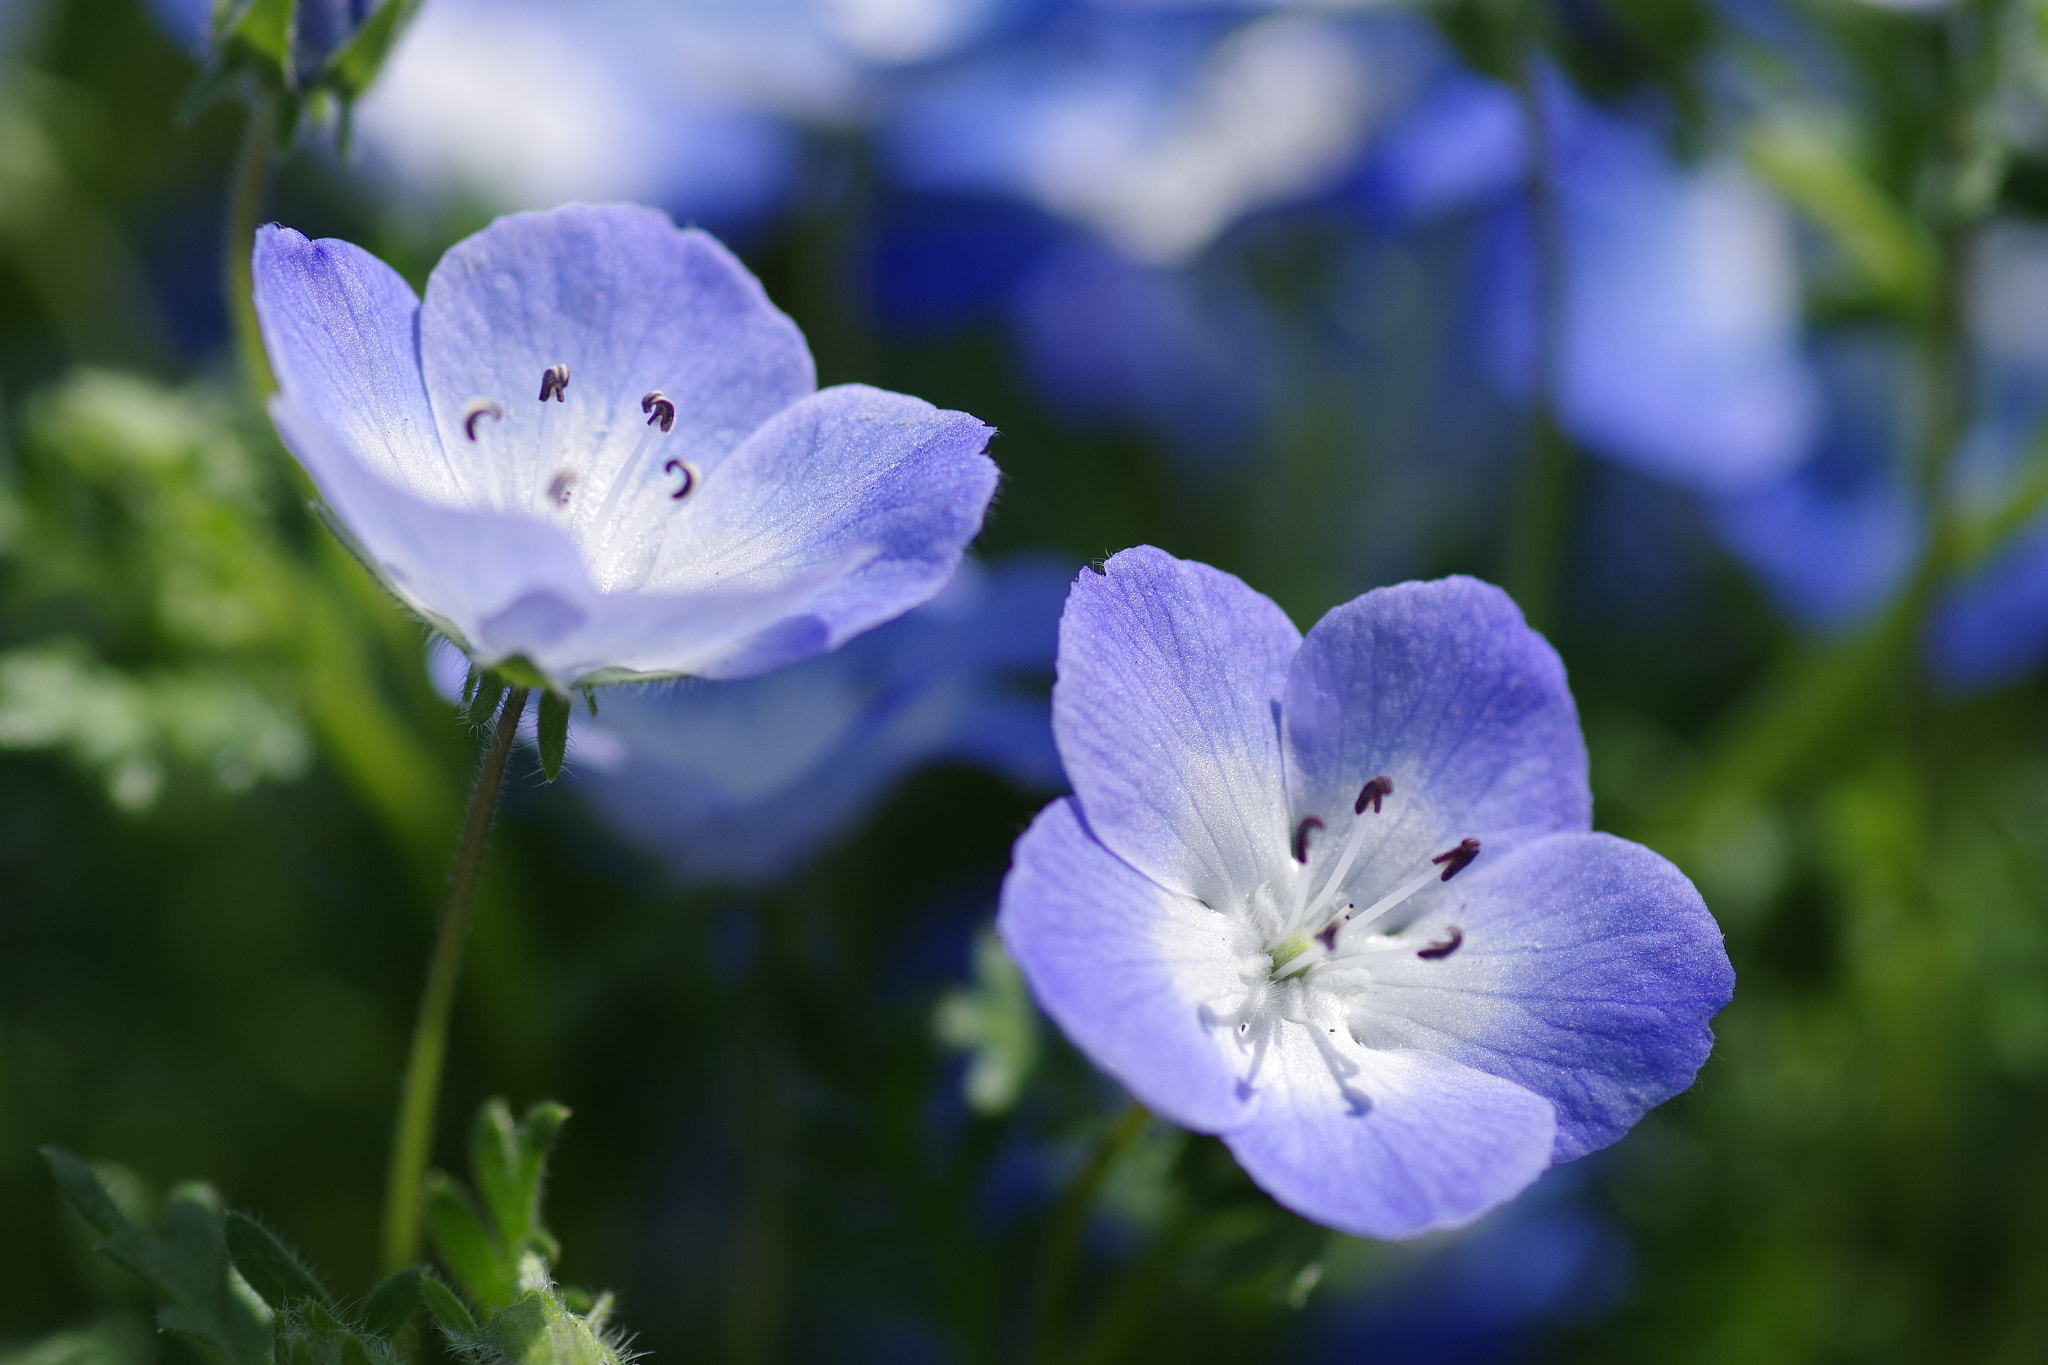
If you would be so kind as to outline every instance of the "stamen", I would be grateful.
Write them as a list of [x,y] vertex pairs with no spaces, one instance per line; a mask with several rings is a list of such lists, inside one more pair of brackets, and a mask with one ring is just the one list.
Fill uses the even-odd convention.
[[1354,805],[1354,813],[1362,815],[1367,805],[1371,805],[1375,814],[1381,813],[1383,799],[1393,793],[1393,784],[1390,778],[1381,774],[1372,778],[1362,786]]
[[552,397],[558,402],[565,402],[566,390],[570,376],[568,367],[562,363],[548,367],[542,374],[539,401],[545,403]]
[[569,501],[571,488],[579,481],[579,476],[574,470],[562,469],[555,474],[548,487],[547,493],[550,500],[558,507],[566,507]]
[[658,423],[664,435],[672,430],[675,422],[675,405],[658,389],[644,396],[641,405],[642,413],[651,413],[647,425],[652,426]]
[[679,459],[669,459],[663,467],[665,473],[681,476],[680,486],[670,493],[671,499],[680,501],[688,497],[693,491],[698,481],[698,477],[692,465]]
[[1455,925],[1446,925],[1446,932],[1449,937],[1440,941],[1435,941],[1417,951],[1416,957],[1427,960],[1441,960],[1451,955],[1462,945],[1464,937],[1460,928]]
[[1306,864],[1308,860],[1308,852],[1309,836],[1312,831],[1322,831],[1325,827],[1324,822],[1318,817],[1310,816],[1303,819],[1297,827],[1293,840],[1293,855],[1298,864]]
[[1432,864],[1446,865],[1440,879],[1446,883],[1475,860],[1480,851],[1480,840],[1468,837],[1453,849],[1431,859]]
[[473,401],[466,407],[463,422],[463,429],[468,440],[473,443],[478,439],[476,425],[480,418],[487,416],[501,423],[505,415],[503,408],[492,400],[479,398]]

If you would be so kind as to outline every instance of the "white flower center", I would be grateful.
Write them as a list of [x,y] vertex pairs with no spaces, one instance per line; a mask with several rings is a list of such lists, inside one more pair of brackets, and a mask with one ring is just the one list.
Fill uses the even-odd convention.
[[491,398],[476,398],[466,407],[460,429],[470,454],[484,457],[468,470],[490,504],[499,509],[544,517],[563,527],[577,542],[598,585],[606,591],[630,591],[643,585],[654,568],[671,512],[700,489],[704,478],[697,467],[665,442],[676,424],[676,407],[659,389],[644,395],[639,406],[646,419],[633,447],[622,458],[606,455],[608,431],[589,432],[588,450],[564,449],[575,444],[572,433],[557,434],[557,408],[566,403],[571,378],[569,366],[556,364],[542,371],[536,416],[515,409],[507,428],[507,409]]
[[[1352,874],[1370,832],[1387,817],[1384,804],[1393,797],[1394,783],[1382,775],[1363,784],[1348,823],[1334,832],[1321,816],[1305,817],[1295,828],[1291,853],[1296,872],[1286,886],[1263,887],[1248,901],[1238,920],[1239,960],[1244,964],[1243,995],[1230,1007],[1203,1006],[1204,1019],[1211,1027],[1231,1030],[1247,1063],[1242,1086],[1254,1089],[1268,1049],[1279,1029],[1290,1024],[1303,1026],[1342,1092],[1360,1106],[1367,1102],[1348,1083],[1356,1068],[1334,1041],[1340,1031],[1349,1039],[1354,1009],[1372,981],[1374,965],[1395,954],[1410,953],[1430,962],[1446,959],[1463,947],[1464,932],[1452,924],[1425,944],[1401,936],[1413,916],[1402,914],[1407,904],[1431,886],[1449,881],[1479,857],[1480,840],[1469,837],[1410,868],[1383,894],[1362,908],[1350,894]],[[1334,859],[1314,858],[1316,845],[1337,833],[1345,839]]]

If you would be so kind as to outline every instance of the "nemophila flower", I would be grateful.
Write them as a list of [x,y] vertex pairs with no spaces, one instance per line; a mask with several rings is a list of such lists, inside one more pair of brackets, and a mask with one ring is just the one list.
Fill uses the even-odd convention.
[[1222,1137],[1251,1177],[1283,1204],[1342,1231],[1391,1239],[1465,1223],[1518,1192],[1548,1167],[1614,1142],[1649,1108],[1687,1087],[1712,1046],[1707,1020],[1729,999],[1733,978],[1716,925],[1685,876],[1646,848],[1591,831],[1585,751],[1559,659],[1498,589],[1464,578],[1378,589],[1330,612],[1304,639],[1274,604],[1227,574],[1141,547],[1079,577],[1062,620],[1053,724],[1074,797],[1052,804],[1020,840],[1003,892],[998,928],[1043,1007],[1081,1048],[1162,1117]]
[[434,271],[422,302],[390,268],[353,245],[266,226],[255,243],[256,304],[280,388],[271,412],[281,435],[317,484],[338,528],[395,593],[478,662],[561,687],[641,676],[746,677],[823,652],[931,597],[953,574],[995,487],[988,428],[968,415],[857,384],[817,391],[804,339],[739,263],[706,233],[678,230],[663,214],[633,206],[576,206],[502,219],[451,249]]
[[684,881],[759,885],[786,879],[854,825],[899,778],[928,763],[957,762],[990,769],[1034,791],[1063,788],[1043,685],[1051,675],[1056,626],[1069,572],[1049,559],[1027,558],[985,568],[970,561],[935,599],[829,654],[760,678],[729,682],[682,681],[607,691],[597,715],[572,721],[573,783],[616,828],[649,850]]

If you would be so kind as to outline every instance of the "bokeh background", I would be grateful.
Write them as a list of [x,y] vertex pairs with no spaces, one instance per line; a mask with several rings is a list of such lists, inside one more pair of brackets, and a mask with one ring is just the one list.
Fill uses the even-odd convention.
[[[566,1280],[618,1289],[623,1319],[656,1361],[1021,1361],[1059,1230],[1080,1221],[1070,1361],[2025,1361],[2048,1354],[2048,449],[2048,12],[2035,0],[1386,0],[429,0],[355,109],[318,108],[265,189],[264,217],[368,246],[421,285],[442,249],[499,213],[579,199],[648,201],[721,233],[811,338],[822,380],[880,383],[993,422],[1005,480],[969,576],[938,603],[829,659],[756,686],[602,700],[554,787],[523,752],[491,856],[456,1030],[438,1160],[460,1169],[465,1115],[491,1094],[572,1106],[549,1200]],[[476,745],[428,641],[320,527],[236,366],[222,266],[244,105],[189,98],[208,55],[206,0],[0,0],[0,1362],[115,1365],[191,1360],[61,1207],[35,1149],[53,1142],[121,1166],[137,1192],[203,1178],[280,1231],[351,1293],[367,1288],[396,1080]],[[1043,717],[1060,585],[1083,563],[1146,541],[1242,574],[1303,624],[1371,585],[1460,571],[1504,582],[1564,654],[1589,736],[1599,826],[1653,844],[1694,876],[1725,929],[1740,983],[1696,1089],[1467,1232],[1389,1248],[1331,1236],[1273,1207],[1211,1141],[1151,1125],[1074,1201],[1120,1096],[1039,1022],[986,934],[1010,842],[1060,781]],[[362,0],[301,0],[302,46],[362,22]]]

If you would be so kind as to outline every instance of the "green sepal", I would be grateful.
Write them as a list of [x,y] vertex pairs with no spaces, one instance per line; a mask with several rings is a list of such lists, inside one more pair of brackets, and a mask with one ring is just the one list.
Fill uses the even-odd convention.
[[461,1339],[473,1336],[477,1329],[476,1320],[457,1295],[436,1277],[427,1274],[421,1281],[421,1297],[430,1314],[441,1328],[453,1338]]
[[595,719],[599,712],[595,689],[587,686],[580,689],[583,698],[585,702],[590,716]]
[[420,0],[385,0],[330,58],[323,76],[323,83],[335,90],[345,107],[369,89],[380,73],[392,50],[419,9]]
[[495,670],[513,685],[534,689],[549,687],[549,681],[542,671],[523,657],[516,656],[500,662],[494,666]]
[[277,69],[283,87],[289,89],[293,85],[292,64],[297,0],[249,0],[238,12],[229,17],[217,36],[215,46],[226,51],[240,47],[264,59],[266,66]]
[[540,1207],[546,1163],[554,1142],[571,1111],[555,1101],[542,1101],[531,1106],[522,1120],[515,1122],[504,1099],[495,1097],[480,1108],[472,1134],[473,1175],[490,1214],[499,1245],[514,1262],[523,1252],[534,1251],[551,1260],[560,1252],[555,1240],[542,1225]]
[[515,1267],[492,1236],[467,1192],[443,1172],[431,1172],[426,1180],[426,1214],[428,1226],[441,1261],[472,1296],[487,1307],[501,1305],[513,1298]]
[[139,1226],[119,1207],[89,1163],[64,1150],[47,1146],[42,1152],[63,1194],[86,1222],[103,1237],[96,1248],[141,1280],[160,1304],[158,1323],[163,1329],[212,1347],[232,1365],[273,1365],[271,1311],[238,1276],[230,1274],[222,1230],[223,1214],[218,1196],[206,1185],[183,1184],[172,1191],[159,1214],[160,1233]]
[[427,1272],[425,1266],[415,1265],[396,1272],[377,1285],[366,1298],[361,1311],[362,1324],[366,1330],[388,1338],[396,1337],[405,1327],[422,1302]]
[[541,693],[538,712],[538,736],[541,764],[547,780],[551,782],[558,778],[565,760],[570,709],[569,697],[552,691]]
[[284,1310],[304,1300],[331,1309],[332,1301],[311,1271],[269,1230],[240,1212],[228,1212],[223,1225],[225,1245],[229,1258],[248,1285],[274,1310]]
[[467,718],[471,725],[480,727],[488,724],[494,718],[508,691],[506,683],[495,672],[484,672],[479,674],[468,703]]

